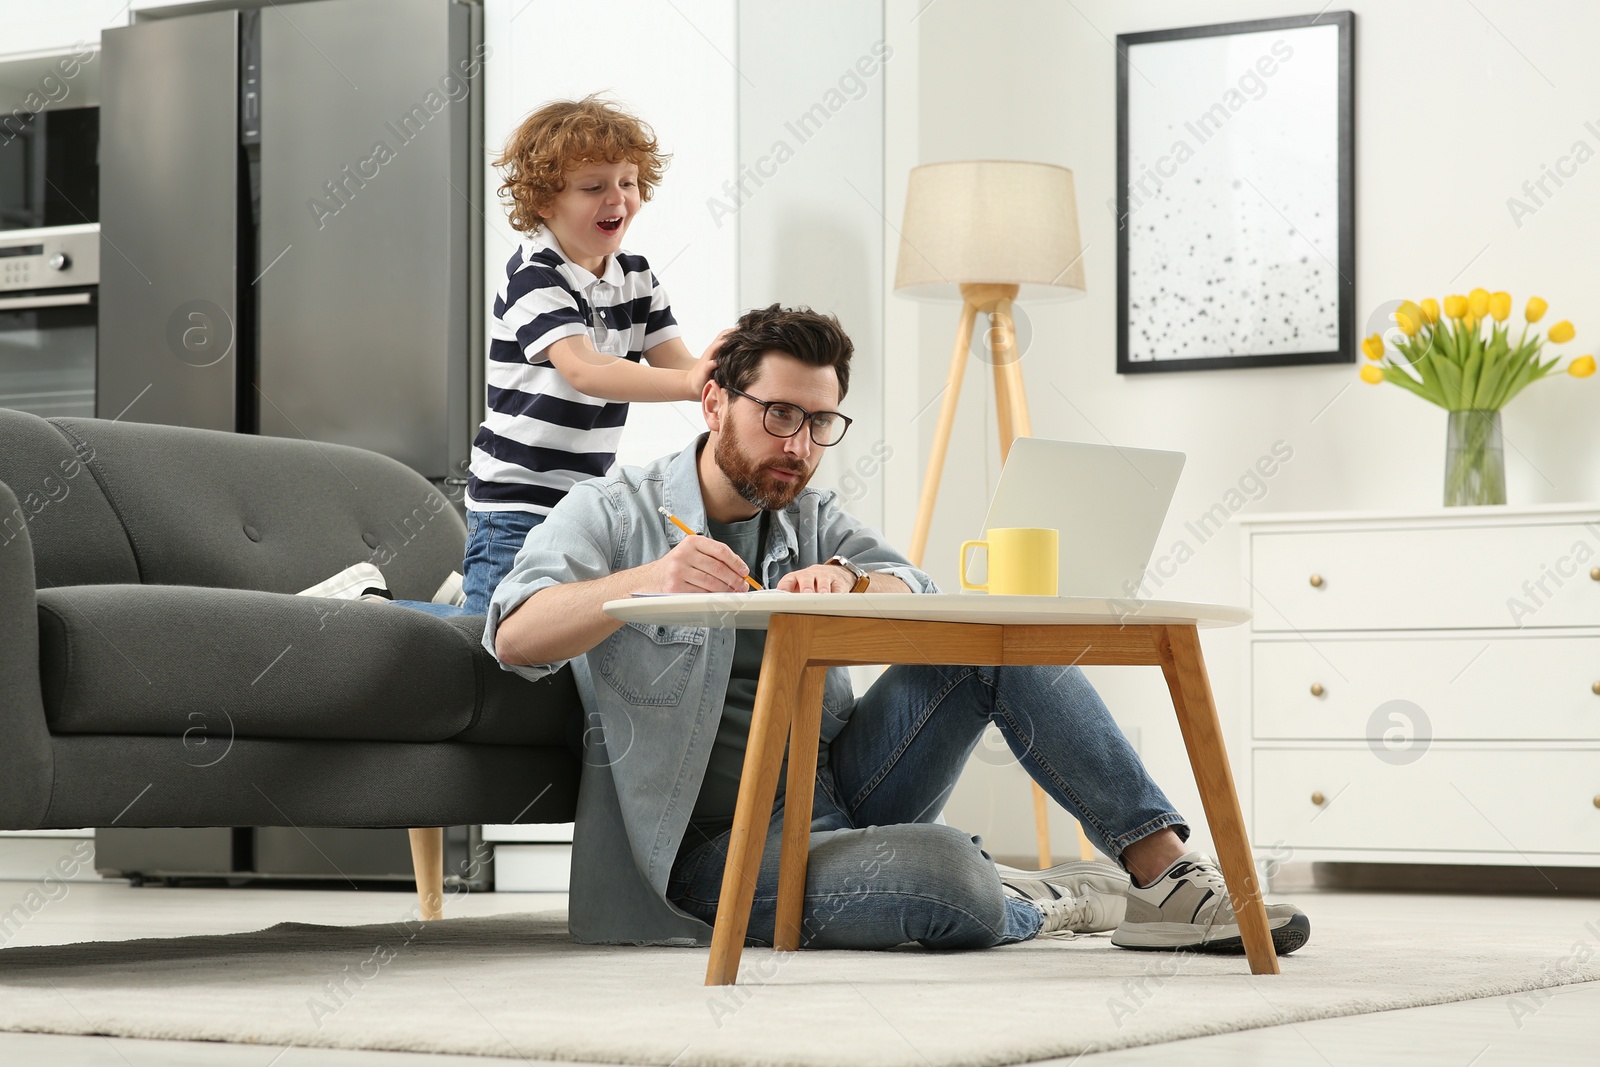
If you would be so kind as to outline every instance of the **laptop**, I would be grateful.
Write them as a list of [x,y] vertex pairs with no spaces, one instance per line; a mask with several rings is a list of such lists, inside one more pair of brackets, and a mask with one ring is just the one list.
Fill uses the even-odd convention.
[[1059,594],[1123,599],[1137,596],[1186,458],[1185,453],[1019,437],[1013,443],[982,528],[971,536],[981,538],[989,528],[1050,527],[1060,531]]

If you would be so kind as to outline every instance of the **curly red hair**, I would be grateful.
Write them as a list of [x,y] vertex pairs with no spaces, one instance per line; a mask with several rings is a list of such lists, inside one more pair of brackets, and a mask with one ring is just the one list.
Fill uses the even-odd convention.
[[648,124],[595,94],[577,101],[558,101],[542,106],[527,117],[508,140],[500,157],[492,162],[505,178],[497,190],[501,199],[509,202],[510,224],[518,232],[534,233],[544,224],[539,211],[548,209],[566,185],[565,175],[584,164],[628,162],[637,166],[640,201],[648,202],[671,156],[661,152],[653,130]]

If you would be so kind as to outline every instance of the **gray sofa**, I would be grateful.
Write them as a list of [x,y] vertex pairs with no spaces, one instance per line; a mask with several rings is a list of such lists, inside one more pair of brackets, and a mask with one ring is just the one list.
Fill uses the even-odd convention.
[[[443,620],[393,605],[290,596],[362,559],[377,563],[397,599],[426,600],[461,559],[465,529],[455,510],[426,480],[395,461],[360,449],[302,441],[89,419],[49,419],[0,409],[0,829],[231,826],[431,828],[455,824],[571,821],[577,795],[579,702],[568,671],[534,684],[502,670],[480,646],[482,617]],[[420,891],[437,893],[437,834],[413,830]]]

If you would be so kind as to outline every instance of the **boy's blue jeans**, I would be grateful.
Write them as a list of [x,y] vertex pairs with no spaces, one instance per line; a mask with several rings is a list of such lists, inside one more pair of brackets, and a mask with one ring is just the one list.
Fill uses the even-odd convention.
[[[1189,829],[1150,777],[1098,695],[1077,667],[893,666],[860,698],[848,723],[819,756],[802,926],[803,945],[864,949],[918,942],[932,948],[980,948],[1032,938],[1042,925],[1038,909],[1004,894],[991,859],[977,836],[934,822],[988,722],[995,722],[1018,761],[1046,792],[1079,820],[1085,832],[1108,855],[1118,858],[1128,845],[1167,826],[1186,839]],[[714,922],[730,832],[712,838],[684,842],[669,880],[668,899],[707,923]],[[775,807],[758,878],[748,938],[770,946],[774,929],[783,809],[781,797]]]
[[400,605],[441,617],[464,615],[485,615],[494,590],[509,571],[529,532],[544,520],[544,515],[518,511],[467,511],[467,536],[463,567],[463,588],[466,599],[463,607],[414,601],[395,601]]

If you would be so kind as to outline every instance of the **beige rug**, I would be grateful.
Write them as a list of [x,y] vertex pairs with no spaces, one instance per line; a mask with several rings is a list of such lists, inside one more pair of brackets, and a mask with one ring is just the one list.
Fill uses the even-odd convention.
[[1600,953],[1562,955],[1547,934],[1477,931],[1462,951],[1379,926],[1316,929],[1313,944],[1283,961],[1283,975],[1253,979],[1241,959],[1138,953],[1115,949],[1103,935],[1068,941],[1039,941],[982,952],[941,954],[912,949],[873,953],[745,951],[743,985],[719,990],[702,986],[706,950],[585,947],[568,942],[560,913],[457,919],[438,924],[331,927],[287,923],[254,933],[0,950],[0,1030],[475,1054],[497,1057],[672,1065],[885,1065],[1008,1064],[1303,1020],[1446,1002],[1600,978]]

